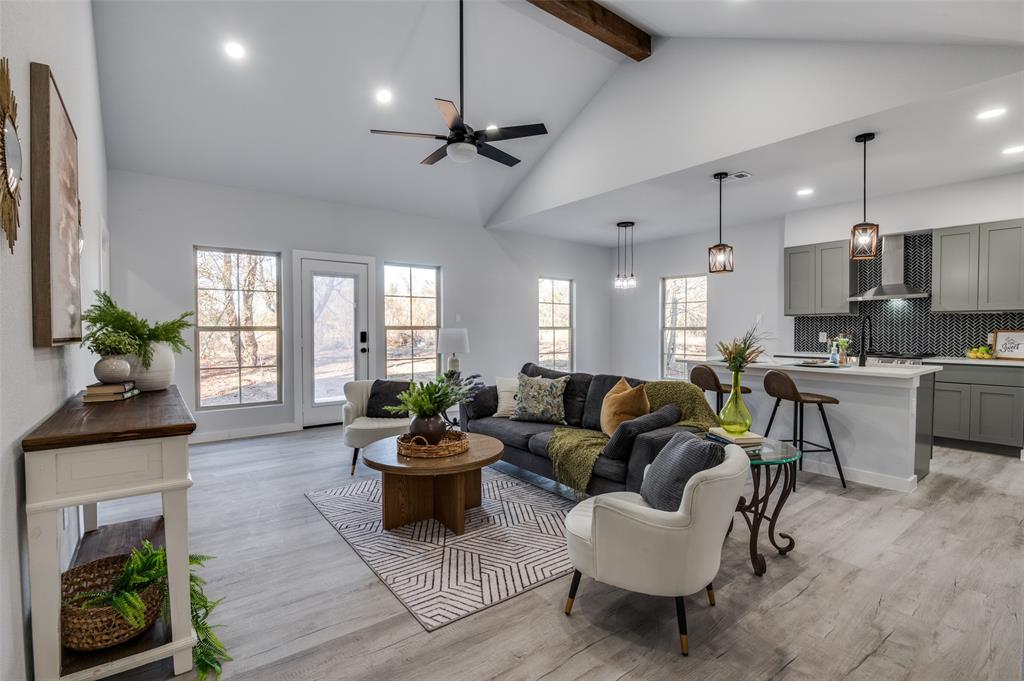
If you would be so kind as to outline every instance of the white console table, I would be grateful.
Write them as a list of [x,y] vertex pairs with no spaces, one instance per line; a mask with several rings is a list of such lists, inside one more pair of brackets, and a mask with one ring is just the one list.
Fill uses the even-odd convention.
[[[188,563],[187,492],[192,483],[189,473],[187,437],[195,430],[196,424],[175,385],[166,390],[145,393],[123,402],[83,404],[81,393],[72,398],[21,442],[25,457],[32,635],[36,681],[76,681],[101,678],[172,656],[174,671],[177,675],[192,669],[191,650],[197,640],[191,626]],[[85,506],[86,530],[96,530],[96,502],[153,493],[162,494],[163,519],[153,519],[162,527],[167,555],[170,621],[169,635],[90,654],[76,654],[74,664],[63,662],[60,627],[61,583],[58,530],[62,508]],[[117,532],[115,525],[98,530]]]

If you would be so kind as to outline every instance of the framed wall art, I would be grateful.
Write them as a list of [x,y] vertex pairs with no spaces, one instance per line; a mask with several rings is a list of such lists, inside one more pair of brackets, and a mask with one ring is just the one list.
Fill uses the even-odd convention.
[[998,359],[1007,359],[1024,360],[1024,330],[995,330],[993,333],[993,348],[994,356]]
[[30,67],[31,183],[33,326],[33,339],[35,347],[49,347],[80,342],[82,337],[80,262],[81,207],[79,199],[78,142],[76,133],[52,72],[46,64],[32,63]]

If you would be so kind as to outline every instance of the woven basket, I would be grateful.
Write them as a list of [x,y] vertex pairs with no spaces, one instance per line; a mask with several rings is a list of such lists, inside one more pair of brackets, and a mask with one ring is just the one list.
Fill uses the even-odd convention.
[[86,651],[108,648],[133,639],[149,629],[159,617],[163,603],[163,591],[160,585],[154,583],[138,593],[145,605],[143,628],[135,628],[111,607],[82,608],[70,604],[75,595],[86,592],[109,589],[127,559],[128,555],[117,555],[104,558],[70,569],[62,575],[62,594],[61,629],[63,646],[73,650]]
[[464,453],[469,450],[469,440],[467,434],[461,431],[449,430],[445,434],[441,442],[436,445],[429,445],[423,436],[406,433],[398,437],[398,454],[414,458],[437,458],[453,456]]

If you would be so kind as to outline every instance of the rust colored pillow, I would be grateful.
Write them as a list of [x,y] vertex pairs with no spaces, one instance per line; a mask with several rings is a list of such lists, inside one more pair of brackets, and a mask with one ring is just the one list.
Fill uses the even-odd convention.
[[649,400],[642,384],[634,388],[630,387],[625,378],[621,378],[606,395],[603,400],[600,417],[601,429],[610,438],[621,423],[648,414],[650,410]]

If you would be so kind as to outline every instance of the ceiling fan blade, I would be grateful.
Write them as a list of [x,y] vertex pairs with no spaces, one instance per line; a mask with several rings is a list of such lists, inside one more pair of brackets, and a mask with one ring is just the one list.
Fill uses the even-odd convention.
[[443,158],[447,157],[447,144],[440,147],[420,162],[422,165],[432,165]]
[[430,139],[447,140],[446,136],[427,133],[419,133],[395,131],[385,130],[371,129],[371,134],[376,134],[407,137],[416,138]]
[[474,134],[480,139],[489,142],[521,138],[539,135],[547,134],[547,130],[544,124],[533,124],[529,125],[523,125],[502,127],[495,130],[488,130],[478,131]]
[[515,166],[521,160],[503,151],[486,143],[478,144],[478,153],[481,155],[510,167]]
[[465,125],[459,111],[452,101],[438,98],[435,98],[435,103],[449,130],[465,130]]

